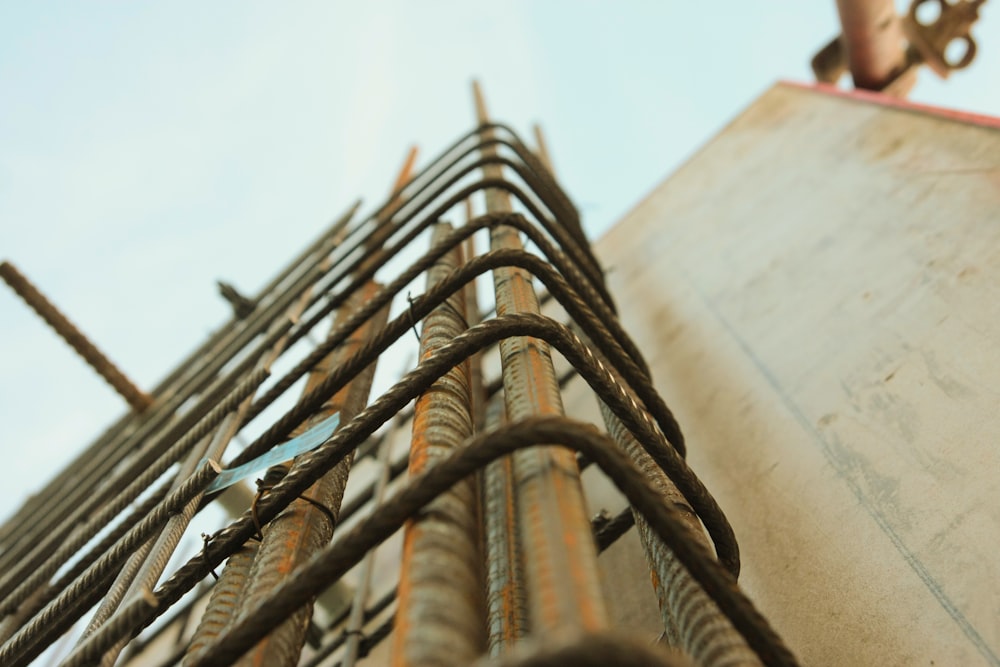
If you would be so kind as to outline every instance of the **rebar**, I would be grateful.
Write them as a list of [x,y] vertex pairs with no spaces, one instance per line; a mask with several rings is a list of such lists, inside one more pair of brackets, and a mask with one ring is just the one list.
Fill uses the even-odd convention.
[[[197,425],[178,441],[154,464],[133,478],[131,482],[81,528],[73,532],[68,540],[62,539],[72,526],[64,526],[62,530],[53,532],[38,544],[31,554],[23,559],[16,568],[8,572],[0,586],[5,597],[0,606],[0,614],[8,613],[30,595],[32,591],[54,573],[116,516],[167,470],[179,456],[190,449],[269,376],[268,370],[260,369],[235,388],[225,400],[214,407]],[[81,517],[101,506],[93,500],[82,505],[74,515]]]
[[[268,525],[241,596],[240,607],[251,605],[330,540],[337,520],[353,456],[348,455],[307,490],[302,499],[296,500]],[[312,613],[311,605],[305,605],[288,619],[281,627],[260,642],[251,655],[240,663],[246,665],[296,665],[305,639],[305,631]],[[335,413],[341,413],[342,422],[350,420],[367,402],[375,367],[374,362],[336,394],[312,416],[309,423],[316,423]],[[307,383],[306,392],[322,381],[334,368],[358,349],[364,340],[373,335],[383,326],[388,313],[384,307],[328,358],[316,366]],[[344,315],[353,311],[362,303],[369,300],[379,286],[371,283],[347,304]]]
[[89,365],[135,410],[140,412],[146,409],[152,402],[151,397],[139,389],[64,315],[24,276],[10,262],[4,261],[0,263],[0,277]]
[[[0,663],[25,665],[96,602],[102,606],[66,665],[112,664],[127,641],[149,626],[225,562],[207,605],[190,641],[176,612],[132,645],[121,661],[148,664],[149,652],[166,641],[164,622],[177,626],[178,642],[165,664],[298,664],[316,596],[361,562],[354,603],[329,629],[342,629],[330,642],[313,633],[313,666],[342,650],[341,663],[349,666],[389,636],[396,665],[674,664],[661,649],[611,632],[597,571],[597,554],[635,524],[647,554],[668,640],[701,665],[794,664],[794,657],[738,588],[739,552],[732,529],[714,499],[685,463],[686,444],[676,418],[654,387],[642,352],[620,324],[599,263],[585,238],[577,211],[556,182],[540,130],[536,130],[537,156],[506,126],[488,122],[482,97],[476,99],[479,124],[412,177],[413,152],[383,206],[353,226],[347,214],[262,289],[245,321],[226,324],[161,383],[152,408],[109,428],[46,496],[26,503],[16,516],[38,513],[37,525],[0,528],[4,628],[13,633],[0,648]],[[227,465],[246,464],[335,411],[341,416],[339,428],[316,448],[270,470],[250,509],[205,537],[205,547],[149,594],[196,513],[214,504],[218,494],[202,495],[212,471],[188,474],[201,458],[220,459],[233,435],[259,418],[304,377],[306,388]],[[626,496],[631,508],[613,519],[587,520],[579,462],[596,464]],[[420,352],[416,366],[367,405],[375,364],[419,323]],[[367,604],[377,545],[405,525],[399,585],[373,605]],[[609,432],[562,417],[561,386],[576,373],[594,392]],[[380,453],[376,479],[342,503],[356,449]],[[262,371],[301,341],[309,350],[256,396]],[[496,316],[483,320],[475,297],[476,280],[492,273]],[[400,432],[387,437],[383,425],[413,420],[409,453],[389,457]],[[535,280],[571,322],[542,315]],[[102,530],[108,533],[54,582],[48,579]],[[159,488],[112,527],[111,523],[160,476]],[[388,484],[408,466],[410,480],[385,499]],[[454,230],[441,219],[464,206],[466,222]],[[477,255],[472,240],[477,231],[489,234],[490,247]],[[482,356],[499,361],[500,377],[486,378]],[[551,357],[558,352],[572,368],[557,379]],[[315,329],[337,312],[326,339],[316,345]],[[485,195],[485,215],[474,216],[471,197]],[[406,289],[424,276],[425,293],[411,298]],[[429,249],[414,254],[413,244],[429,235]],[[349,530],[334,527],[353,515]]]
[[[399,591],[399,609],[396,616],[393,665],[465,665],[482,653],[484,620],[479,568],[477,491],[473,480],[466,480],[436,499],[421,517],[408,525],[405,533]],[[415,407],[409,461],[410,476],[418,474],[458,447],[473,434],[471,362],[466,360],[451,369],[418,398]],[[452,295],[427,315],[421,327],[420,357],[424,358],[468,328],[465,290]],[[427,272],[427,288],[431,289],[464,263],[462,248],[457,245]],[[443,222],[433,228],[431,243],[436,245],[452,228]]]
[[199,657],[196,666],[225,663],[249,648],[258,636],[278,623],[317,588],[329,585],[343,574],[366,552],[389,536],[442,492],[487,463],[509,453],[542,444],[555,444],[583,452],[608,475],[634,508],[646,517],[659,537],[668,544],[686,568],[730,619],[765,664],[778,666],[798,664],[793,656],[739,588],[732,577],[700,543],[687,539],[688,529],[675,509],[663,503],[658,493],[609,438],[590,426],[562,417],[545,416],[527,418],[477,438],[414,480],[286,580],[252,611],[220,637],[217,643]]

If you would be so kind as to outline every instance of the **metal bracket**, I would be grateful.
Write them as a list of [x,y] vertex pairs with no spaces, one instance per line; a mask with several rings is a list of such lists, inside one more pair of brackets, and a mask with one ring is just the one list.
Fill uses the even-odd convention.
[[[903,30],[909,42],[905,55],[905,66],[882,88],[883,92],[898,95],[905,95],[915,82],[916,71],[921,63],[927,64],[940,78],[947,78],[952,70],[963,69],[972,63],[977,51],[977,45],[970,33],[971,26],[979,19],[979,9],[985,0],[913,0],[906,15],[900,18]],[[811,66],[818,81],[835,84],[848,69],[847,55],[843,43],[843,37],[838,35],[815,54],[811,61]],[[918,13],[922,5],[936,4],[940,10],[935,20],[921,22]],[[965,44],[965,50],[959,58],[948,54],[948,47],[957,41]]]
[[[978,46],[970,33],[971,26],[979,19],[979,8],[985,0],[961,0],[954,2],[947,0],[913,0],[908,13],[903,19],[903,28],[912,48],[916,50],[923,62],[942,78],[947,78],[951,71],[967,67],[975,57]],[[922,23],[918,15],[919,7],[936,3],[940,11],[936,19],[928,23]],[[948,55],[948,47],[956,42],[964,43],[965,49],[960,58]]]

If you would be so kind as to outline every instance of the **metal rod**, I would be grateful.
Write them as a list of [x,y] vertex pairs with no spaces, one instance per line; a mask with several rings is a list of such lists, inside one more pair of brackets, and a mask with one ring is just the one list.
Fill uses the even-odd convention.
[[[521,543],[531,594],[529,602],[531,632],[543,635],[554,633],[595,631],[607,626],[607,617],[597,569],[597,556],[589,531],[578,468],[573,452],[561,447],[516,452],[513,464],[513,484],[517,499]],[[511,336],[499,342],[507,417],[512,423],[536,415],[563,415],[563,408],[548,347],[543,341]],[[530,274],[520,269],[499,268],[494,271],[496,308],[498,316],[517,313],[538,313],[539,309]],[[517,231],[507,226],[496,226],[491,231],[491,248],[520,250],[523,246]],[[486,190],[488,212],[510,211],[510,203],[502,193]],[[473,85],[478,121],[482,124],[489,120],[479,85]],[[502,176],[492,171],[484,167],[485,177]],[[482,150],[488,156],[490,147]]]
[[[251,568],[259,548],[259,542],[251,541],[229,559],[213,591],[205,611],[196,629],[187,652],[190,655],[195,655],[214,639],[226,626],[234,621],[246,587]],[[274,344],[269,353],[261,359],[260,365],[268,370],[289,343],[289,336],[285,332]],[[310,299],[310,289],[307,289],[289,309],[287,313],[288,319],[297,319],[305,309]],[[233,419],[234,430],[242,423],[251,405],[249,400],[242,405]],[[282,326],[275,322],[269,335]],[[338,234],[332,238],[338,243],[342,238],[342,234]],[[325,261],[319,265],[327,269],[329,264]]]
[[152,399],[137,387],[64,315],[24,276],[10,262],[4,261],[0,263],[0,277],[61,337],[135,410],[141,412],[151,404]]
[[[718,667],[742,665],[753,667],[761,663],[729,621],[684,568],[673,553],[657,535],[641,512],[633,509],[632,513],[650,568],[653,587],[656,594],[666,637],[671,645],[683,651],[704,667]],[[708,543],[697,515],[677,488],[605,402],[598,398],[598,406],[610,435],[660,494],[664,502],[674,506],[690,531],[690,539],[698,542],[708,551]],[[541,130],[536,124],[535,129],[539,158],[548,170],[554,174]],[[602,360],[624,392],[632,393],[615,369],[615,365]],[[577,324],[573,328],[587,346],[594,346]]]
[[100,507],[96,514],[81,528],[73,531],[69,539],[63,541],[63,537],[73,527],[64,525],[59,531],[53,531],[25,558],[4,577],[2,584],[5,597],[0,606],[0,613],[8,613],[29,596],[32,591],[45,581],[73,556],[105,526],[169,468],[176,456],[186,451],[202,438],[258,386],[269,375],[265,369],[253,374],[233,390],[226,400],[217,405],[183,438],[177,441],[157,463],[134,477],[128,486],[103,507],[94,499],[84,504],[73,516],[81,518]]
[[[482,473],[483,483],[484,540],[486,555],[486,575],[488,654],[494,658],[512,650],[520,638],[527,634],[527,594],[522,553],[517,549],[518,535],[518,514],[516,506],[517,499],[513,486],[513,461],[510,456],[487,464]],[[487,407],[486,432],[494,432],[506,421],[503,397],[498,395]]]
[[906,66],[905,42],[893,0],[836,0],[837,7],[842,27],[842,43],[846,52],[848,65],[856,87],[871,90],[883,90]]
[[[488,462],[510,453],[537,446],[556,444],[582,452],[606,473],[631,504],[647,517],[659,537],[667,543],[688,570],[730,619],[765,664],[776,666],[796,666],[796,659],[738,586],[734,579],[701,544],[687,539],[688,531],[675,509],[663,503],[661,497],[611,440],[591,426],[564,417],[541,416],[526,418],[497,431],[478,437],[396,493],[374,512],[349,530],[309,563],[285,580],[272,594],[225,634],[202,658],[198,665],[217,664],[231,655],[240,653],[259,633],[280,622],[286,613],[311,595],[315,588],[329,585],[340,577],[359,557],[391,535],[435,497]],[[563,637],[572,638],[579,633],[563,633]]]
[[[424,516],[408,524],[405,532],[392,664],[400,666],[435,664],[441,667],[467,665],[483,652],[485,623],[481,590],[477,495],[473,479],[458,484],[433,502]],[[470,361],[466,360],[451,369],[418,398],[414,411],[409,470],[411,476],[419,474],[458,447],[474,433]],[[464,289],[452,295],[424,318],[421,330],[420,358],[426,358],[467,328],[466,293]],[[461,246],[457,246],[429,269],[426,286],[431,289],[465,262]],[[431,244],[436,244],[452,230],[450,225],[441,222],[432,229]]]
[[80,643],[68,657],[61,663],[59,667],[84,667],[95,663],[114,643],[117,636],[125,629],[130,629],[146,613],[157,606],[157,600],[149,589],[141,589],[134,597],[99,630],[88,636],[86,640]]
[[[365,610],[370,592],[376,551],[373,547],[362,560],[359,580],[348,619],[345,634],[346,638],[344,652],[341,663],[344,667],[353,667],[359,655],[362,637],[361,633],[365,620]],[[378,457],[380,468],[373,505],[376,509],[383,501],[389,481],[389,462],[391,454],[391,445],[387,440],[381,444]]]
[[[314,283],[324,273],[315,269],[318,264],[326,260],[326,251],[306,263],[306,270],[264,307],[258,308],[252,317],[240,326],[226,332],[203,356],[193,373],[177,379],[171,387],[158,388],[156,396],[163,398],[151,407],[149,417],[136,430],[119,432],[117,438],[106,444],[102,453],[80,458],[68,468],[75,480],[62,480],[61,484],[48,486],[47,491],[37,496],[44,499],[44,505],[33,507],[32,514],[42,517],[43,522],[60,520],[66,512],[77,508],[80,498],[98,481],[106,480],[107,472],[149,434],[162,427],[166,420],[192,396],[203,391],[224,366],[282,312],[304,290]],[[291,321],[286,321],[281,330],[273,331],[269,338],[260,343],[237,368],[247,368],[293,325]],[[356,208],[356,204],[332,229],[342,229]],[[9,548],[0,557],[0,565],[6,565],[13,554]],[[30,534],[22,539],[26,544],[33,544],[34,536]],[[21,523],[22,528],[33,523]],[[12,534],[17,535],[22,531],[14,530]],[[37,527],[43,532],[46,527]],[[210,387],[206,393],[214,391]]]
[[133,551],[147,541],[153,532],[208,484],[220,471],[218,464],[212,461],[205,461],[199,470],[165,498],[154,510],[116,542],[112,549],[90,566],[78,579],[37,614],[23,628],[0,647],[0,664],[19,665],[31,660],[40,653],[39,646],[52,639],[59,622],[75,621],[86,609],[74,609],[74,604],[97,586]]
[[[348,455],[308,489],[301,499],[295,501],[264,529],[263,539],[254,562],[238,609],[251,606],[332,539],[353,457]],[[240,666],[261,665],[291,666],[297,664],[312,611],[312,605],[305,605],[276,630],[260,641],[250,653],[239,661]],[[341,423],[349,422],[367,403],[375,367],[372,363],[319,409],[308,422],[317,423],[335,413],[341,413]],[[383,326],[389,311],[384,307],[378,314],[314,369],[307,382],[305,392],[311,391]],[[349,301],[340,317],[346,317],[373,296],[380,286],[370,283]]]

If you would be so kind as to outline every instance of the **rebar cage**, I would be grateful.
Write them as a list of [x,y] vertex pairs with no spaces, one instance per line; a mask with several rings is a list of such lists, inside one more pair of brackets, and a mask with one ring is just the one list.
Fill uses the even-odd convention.
[[[736,585],[740,556],[733,532],[716,502],[685,463],[685,443],[675,418],[653,387],[644,358],[621,325],[576,210],[553,176],[543,145],[534,153],[506,126],[490,122],[477,95],[479,124],[411,179],[405,169],[384,207],[357,223],[353,206],[219,330],[150,393],[151,404],[114,424],[14,515],[0,533],[1,665],[26,666],[44,653],[62,665],[352,665],[361,660],[398,665],[795,664],[792,655]],[[662,626],[660,641],[618,624],[605,603],[597,556],[635,524],[650,569],[620,574],[637,582],[650,575]],[[213,486],[225,457],[227,470],[254,462],[283,442],[317,433],[337,415],[338,427],[316,447],[268,469],[253,492],[242,482],[223,492]],[[628,500],[622,513],[589,518],[581,469],[596,466]],[[596,400],[594,414],[566,416],[560,388],[573,377],[583,378]],[[222,524],[184,554],[199,516]],[[408,354],[412,360],[392,383],[376,377]],[[317,342],[320,324],[329,320],[331,329]]]

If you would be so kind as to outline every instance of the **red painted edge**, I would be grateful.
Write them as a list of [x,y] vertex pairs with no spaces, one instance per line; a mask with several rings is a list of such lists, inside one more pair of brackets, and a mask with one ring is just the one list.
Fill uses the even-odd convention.
[[821,83],[808,83],[786,80],[780,80],[779,85],[808,90],[883,106],[932,115],[951,120],[1000,130],[1000,117],[974,113],[917,103],[877,92],[857,89],[843,89],[831,84]]

